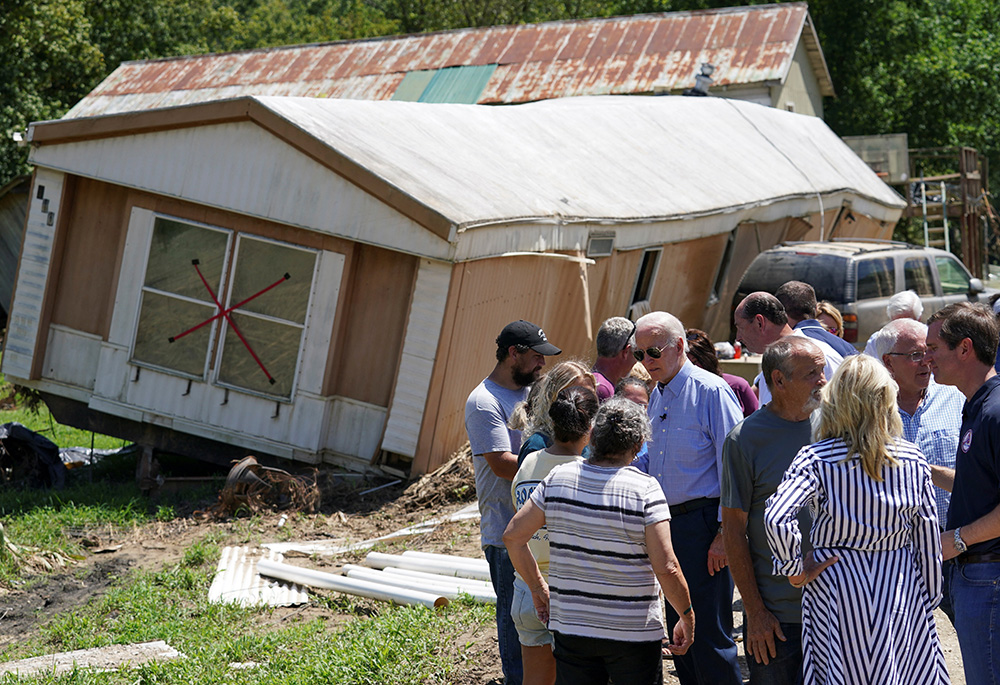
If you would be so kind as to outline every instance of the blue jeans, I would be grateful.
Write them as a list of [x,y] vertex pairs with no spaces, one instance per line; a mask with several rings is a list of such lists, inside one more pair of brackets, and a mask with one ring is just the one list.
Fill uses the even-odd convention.
[[[748,664],[750,685],[801,685],[803,678],[802,664],[803,658],[801,639],[802,623],[780,623],[781,632],[786,636],[785,642],[775,637],[775,657],[769,657],[768,664],[758,663],[755,656],[747,654],[746,659]],[[744,644],[747,644],[747,618],[744,613]]]
[[521,685],[523,677],[520,642],[511,614],[513,595],[514,570],[505,547],[485,546],[484,551],[490,570],[491,581],[497,596],[496,613],[498,645],[506,685]]
[[[708,550],[718,531],[717,506],[707,506],[695,510],[675,515],[670,522],[672,546],[688,584],[696,622],[695,640],[686,655],[674,657],[674,665],[682,685],[742,685],[742,677],[737,658],[737,647],[732,638],[733,624],[732,608],[734,585],[728,568],[709,576],[707,565]],[[668,629],[671,630],[678,617],[668,603],[666,609]]]
[[951,598],[955,616],[955,627],[961,649],[966,680],[969,685],[1000,685],[1000,562],[964,563],[948,562],[947,577],[950,581]]

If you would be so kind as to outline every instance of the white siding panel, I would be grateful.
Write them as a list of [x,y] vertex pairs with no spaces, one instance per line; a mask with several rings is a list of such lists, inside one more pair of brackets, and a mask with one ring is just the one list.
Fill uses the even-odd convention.
[[138,315],[143,280],[153,226],[154,213],[146,209],[132,208],[115,297],[115,301],[109,335],[109,342],[119,345],[130,346]]
[[[9,315],[2,366],[3,372],[12,378],[29,379],[40,327],[43,301],[49,273],[54,239],[64,181],[64,174],[38,168],[30,197],[25,232],[12,305]],[[37,193],[44,185],[44,199],[38,199]]]
[[128,346],[103,343],[100,350],[97,374],[94,389],[95,397],[118,402],[124,401],[129,380],[129,373],[134,370],[127,364],[128,356]]
[[315,278],[310,303],[302,355],[299,366],[298,391],[318,394],[322,391],[323,375],[329,353],[345,261],[345,255],[326,251],[320,254],[317,274]]
[[400,367],[381,449],[413,458],[415,454],[440,335],[449,287],[451,270],[450,265],[429,260],[420,260],[404,341]]
[[396,250],[439,259],[450,259],[451,245],[366,192],[251,122],[238,122],[38,147],[31,156],[34,164],[170,196]]
[[328,450],[360,459],[369,462],[375,455],[385,422],[386,408],[341,398],[335,398],[329,409],[330,415],[324,446]]
[[101,337],[62,326],[50,324],[41,377],[92,390],[95,384],[102,342]]

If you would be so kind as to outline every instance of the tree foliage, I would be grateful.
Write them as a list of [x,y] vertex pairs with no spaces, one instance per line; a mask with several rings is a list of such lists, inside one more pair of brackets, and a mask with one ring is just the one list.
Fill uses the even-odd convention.
[[[14,148],[9,135],[34,120],[59,117],[123,61],[477,26],[699,9],[755,2],[724,0],[142,0],[0,0],[0,183],[26,169],[26,150]],[[1000,141],[994,134],[1000,124],[1000,4],[992,0],[811,0],[810,6],[838,95],[826,103],[826,120],[841,135],[907,132],[914,147],[968,145],[989,156],[992,169],[1000,170]]]

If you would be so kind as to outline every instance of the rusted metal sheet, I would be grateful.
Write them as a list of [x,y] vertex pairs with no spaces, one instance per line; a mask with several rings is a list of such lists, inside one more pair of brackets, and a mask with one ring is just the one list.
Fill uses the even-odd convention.
[[[805,2],[774,5],[468,29],[427,34],[277,48],[232,53],[124,63],[66,116],[75,117],[244,95],[307,95],[389,100],[407,72],[462,66],[499,65],[477,102],[481,103],[515,103],[578,95],[651,93],[655,87],[675,91],[691,87],[701,62],[716,64],[715,86],[739,86],[782,82],[804,30],[809,46],[816,42]],[[823,94],[833,93],[822,55],[810,57]],[[171,93],[163,99],[140,97],[155,93]]]

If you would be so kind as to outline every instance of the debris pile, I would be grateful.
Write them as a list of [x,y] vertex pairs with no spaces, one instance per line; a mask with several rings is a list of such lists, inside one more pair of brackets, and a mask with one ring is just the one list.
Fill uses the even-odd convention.
[[60,552],[51,550],[40,550],[36,548],[18,545],[11,541],[7,535],[2,523],[0,523],[0,558],[13,563],[16,567],[35,572],[49,572],[58,567],[64,567],[73,563],[74,559]]
[[470,444],[466,443],[444,464],[432,473],[426,474],[408,487],[398,501],[403,504],[413,507],[428,507],[460,502],[470,502],[476,499],[474,471]]
[[290,510],[312,513],[317,512],[320,502],[320,491],[317,485],[317,472],[313,469],[310,474],[295,476],[281,469],[260,465],[252,455],[237,462],[230,471],[217,503],[210,509],[210,513],[221,518],[227,518],[240,513],[257,513],[267,510]]

